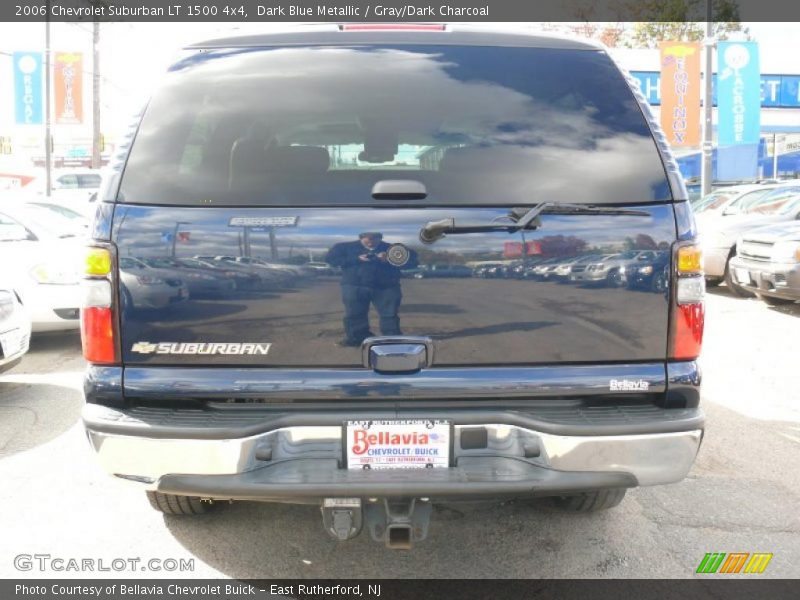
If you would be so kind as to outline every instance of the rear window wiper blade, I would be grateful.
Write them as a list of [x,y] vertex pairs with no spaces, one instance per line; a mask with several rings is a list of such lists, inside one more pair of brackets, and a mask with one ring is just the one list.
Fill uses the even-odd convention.
[[448,234],[480,233],[498,231],[512,233],[529,229],[536,229],[541,226],[541,221],[537,218],[542,214],[592,214],[638,216],[651,216],[647,211],[614,207],[585,204],[557,203],[544,202],[531,208],[513,208],[504,218],[511,222],[500,224],[497,218],[488,224],[465,225],[456,225],[454,218],[448,218],[437,221],[430,221],[424,225],[420,231],[419,238],[424,244],[431,244]]

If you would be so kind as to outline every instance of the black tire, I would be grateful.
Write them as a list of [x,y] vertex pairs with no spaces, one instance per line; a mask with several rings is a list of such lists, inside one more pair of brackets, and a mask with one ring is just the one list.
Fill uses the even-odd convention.
[[627,490],[624,488],[615,488],[587,492],[555,498],[555,505],[560,509],[571,512],[594,512],[609,509],[618,505],[624,498]]
[[157,492],[147,491],[147,496],[151,506],[158,511],[168,515],[180,515],[182,516],[203,514],[209,512],[214,505],[210,502],[203,502],[200,498],[167,494]]
[[663,293],[667,291],[669,278],[669,273],[667,269],[665,269],[660,273],[655,274],[651,283],[651,290],[655,293]]
[[795,300],[774,297],[766,295],[760,294],[756,294],[759,299],[763,301],[770,306],[781,306],[793,304]]
[[619,270],[615,269],[608,273],[606,280],[606,284],[608,287],[615,288],[621,287],[623,283],[621,274],[620,274]]
[[721,278],[708,278],[707,276],[706,281],[706,286],[709,287],[716,287],[720,285],[723,281],[723,279]]
[[724,277],[724,281],[731,293],[735,296],[744,298],[747,297],[753,297],[754,294],[737,284],[733,279],[730,267],[730,260],[736,255],[734,251],[729,258],[725,268]]

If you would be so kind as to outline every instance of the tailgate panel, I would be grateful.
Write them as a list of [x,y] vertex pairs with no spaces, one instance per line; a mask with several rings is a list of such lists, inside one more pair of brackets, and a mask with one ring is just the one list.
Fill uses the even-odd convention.
[[[428,221],[454,217],[457,223],[486,224],[508,213],[508,208],[340,208],[226,208],[117,205],[113,235],[121,258],[188,258],[196,256],[259,257],[269,265],[237,265],[230,270],[240,274],[234,290],[210,280],[234,277],[217,263],[215,268],[196,265],[170,273],[162,268],[149,271],[142,264],[121,275],[123,361],[127,364],[289,367],[362,367],[361,349],[337,345],[344,336],[343,318],[345,314],[340,273],[316,263],[324,263],[328,251],[337,243],[357,241],[359,232],[379,231],[388,244],[401,243],[418,254],[419,269],[402,273],[398,316],[403,335],[433,337],[435,348],[434,366],[505,365],[655,361],[665,360],[668,328],[668,291],[643,279],[634,286],[534,277],[530,267],[548,257],[565,263],[579,256],[639,250],[666,257],[676,234],[672,205],[649,205],[634,207],[649,215],[541,215],[541,228],[513,234],[502,232],[450,235],[429,246],[419,242],[419,229]],[[380,336],[380,325],[375,305],[370,307],[370,331]],[[257,275],[257,286],[241,280],[248,272]],[[480,270],[486,263],[500,268]],[[246,347],[220,344],[256,344]],[[522,257],[523,246],[531,255]]]

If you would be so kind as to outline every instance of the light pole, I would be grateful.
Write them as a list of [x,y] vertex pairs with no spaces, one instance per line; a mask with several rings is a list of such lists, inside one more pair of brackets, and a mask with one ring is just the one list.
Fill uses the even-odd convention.
[[46,172],[45,181],[46,186],[45,191],[47,197],[51,196],[51,189],[52,185],[51,176],[52,163],[51,148],[51,103],[50,98],[51,76],[50,28],[50,0],[47,0],[46,8],[47,12],[45,22],[45,168]]
[[191,224],[191,222],[176,221],[173,231],[171,243],[171,257],[175,259],[176,253],[176,247],[177,235],[180,225]]
[[702,149],[701,180],[702,196],[705,196],[711,192],[713,175],[712,164],[713,141],[712,106],[712,60],[715,43],[713,31],[713,23],[712,4],[711,0],[706,0],[706,35],[704,40],[705,56],[704,80],[703,125],[702,130],[703,134]]

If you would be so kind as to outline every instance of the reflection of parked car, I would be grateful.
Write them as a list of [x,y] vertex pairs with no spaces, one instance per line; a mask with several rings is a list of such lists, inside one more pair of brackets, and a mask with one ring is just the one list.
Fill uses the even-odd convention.
[[770,305],[790,303],[800,300],[800,223],[790,222],[755,229],[744,234],[736,244],[737,254],[730,262],[730,269],[733,278],[739,286],[756,295]]
[[329,276],[337,274],[337,270],[329,264],[322,262],[309,262],[304,265],[308,268],[312,270],[315,274],[323,276]]
[[607,284],[611,287],[616,287],[624,285],[625,281],[625,273],[630,268],[636,268],[636,265],[655,260],[655,251],[651,250],[628,250],[603,261],[603,268],[606,274],[605,279]]
[[275,263],[260,259],[250,257],[228,256],[217,256],[216,259],[228,262],[234,262],[238,264],[247,265],[263,269],[268,269],[274,274],[278,274],[282,276],[284,282],[290,281],[299,277],[311,275],[316,273],[313,269],[309,269],[306,265],[298,265],[282,263]]
[[600,281],[605,279],[604,271],[598,271],[598,266],[604,266],[607,260],[615,256],[612,254],[607,254],[603,255],[593,255],[577,261],[572,265],[568,279],[572,282],[593,282]]
[[418,270],[414,275],[415,279],[434,278],[456,278],[471,277],[473,273],[471,268],[461,265],[426,265]]
[[501,263],[489,263],[480,265],[473,270],[473,276],[481,278],[501,278],[505,276],[507,266]]
[[630,264],[626,267],[624,275],[626,285],[630,289],[642,289],[660,293],[666,291],[669,278],[669,254],[664,251],[655,251],[642,254],[635,264]]
[[575,257],[571,259],[561,262],[556,266],[553,272],[553,278],[560,283],[568,283],[571,279],[571,275],[575,269],[585,270],[587,264],[602,258],[600,255],[587,255],[585,256]]
[[212,273],[199,271],[185,266],[176,259],[165,257],[158,257],[152,258],[138,257],[140,261],[153,270],[155,275],[164,278],[177,276],[187,285],[191,297],[218,297],[234,291],[235,285],[231,279]]
[[31,322],[26,310],[21,304],[14,289],[0,287],[0,372],[10,369],[17,364],[28,350],[29,346],[31,330]]
[[740,296],[750,295],[749,291],[739,285],[732,278],[729,263],[736,253],[736,240],[749,230],[770,224],[796,220],[800,217],[800,195],[794,194],[787,198],[776,197],[771,200],[772,206],[779,206],[775,212],[766,213],[760,212],[752,212],[739,215],[715,223],[715,227],[700,231],[700,236],[703,246],[703,255],[705,275],[708,285],[717,285],[724,280],[733,294]]
[[547,273],[558,265],[562,259],[559,257],[554,257],[540,262],[532,267],[531,270],[532,278],[536,280],[543,280],[547,278]]
[[79,310],[82,294],[79,285],[78,265],[82,249],[83,230],[76,229],[71,221],[45,208],[23,204],[3,206],[0,210],[0,263],[7,281],[16,291],[30,315],[33,332],[75,329],[79,327]]
[[228,268],[223,264],[216,264],[211,261],[206,261],[195,258],[180,258],[176,260],[184,267],[215,275],[229,279],[234,282],[234,289],[244,291],[258,289],[261,285],[261,280],[258,275],[249,272],[245,269]]
[[177,277],[168,275],[164,277],[160,276],[156,270],[149,267],[139,260],[129,257],[119,257],[120,289],[124,304],[132,309],[160,309],[172,304],[189,300],[189,288]]
[[213,256],[201,256],[194,256],[194,259],[204,264],[220,268],[237,271],[258,278],[258,289],[274,289],[279,287],[287,282],[288,278],[285,274],[271,270],[267,270],[256,265],[246,264]]

